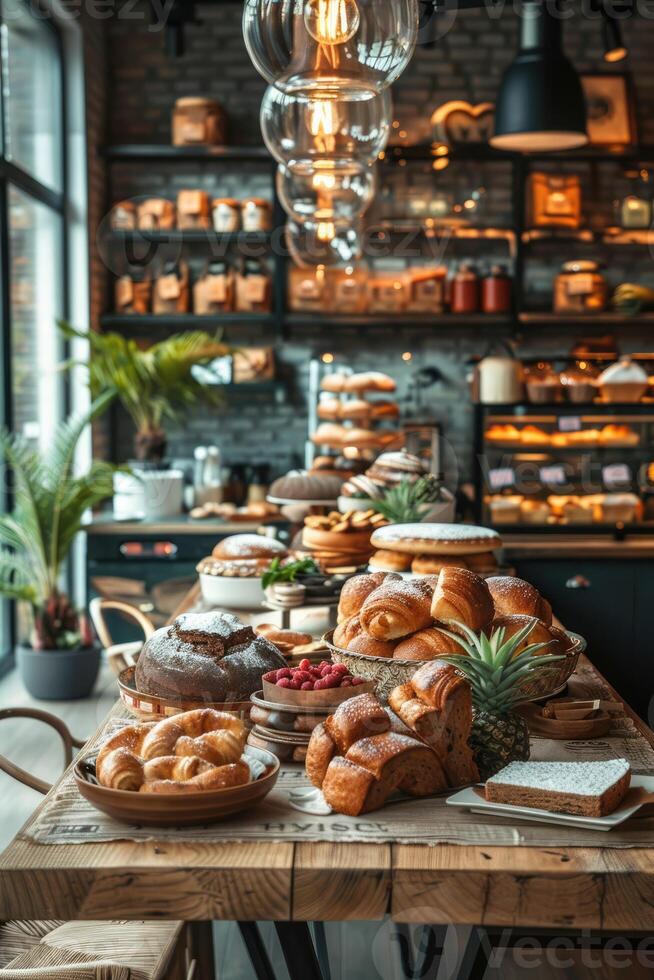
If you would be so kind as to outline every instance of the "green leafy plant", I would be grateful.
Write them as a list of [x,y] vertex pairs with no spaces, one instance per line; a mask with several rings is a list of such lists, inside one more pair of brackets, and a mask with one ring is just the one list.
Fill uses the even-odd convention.
[[429,475],[414,481],[408,480],[403,480],[386,492],[382,499],[370,501],[370,506],[392,523],[406,523],[419,522],[422,518],[424,506],[438,499],[439,489],[439,483],[433,476]]
[[264,589],[277,582],[288,581],[292,582],[296,580],[297,576],[303,574],[312,574],[317,573],[321,570],[312,558],[301,559],[284,565],[279,558],[275,558],[262,578],[262,585]]
[[0,595],[28,603],[33,613],[32,646],[36,649],[58,649],[91,645],[92,635],[85,617],[76,612],[67,596],[60,587],[63,566],[75,537],[81,528],[83,515],[112,494],[115,466],[95,460],[84,475],[74,474],[75,451],[82,433],[94,416],[104,409],[113,395],[106,393],[95,401],[88,413],[62,423],[47,454],[43,455],[23,438],[4,431],[0,433],[0,452],[11,471],[15,504],[11,513],[0,515]]
[[[222,396],[219,386],[204,385],[195,378],[193,368],[197,366],[207,367],[214,360],[230,353],[231,349],[217,338],[203,331],[193,331],[173,335],[143,350],[134,340],[112,332],[104,333],[80,331],[60,320],[59,327],[67,339],[80,338],[90,343],[91,359],[88,365],[90,390],[93,398],[106,391],[113,392],[130,416],[136,428],[135,451],[137,459],[157,461],[163,457],[166,447],[165,420],[177,420],[184,411],[202,402],[220,404]],[[67,362],[68,368],[78,362]]]

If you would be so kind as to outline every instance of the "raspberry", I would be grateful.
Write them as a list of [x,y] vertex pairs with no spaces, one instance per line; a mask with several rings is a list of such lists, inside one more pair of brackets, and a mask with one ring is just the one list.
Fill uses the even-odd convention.
[[342,675],[346,675],[350,673],[346,665],[342,663],[337,663],[332,666],[333,672],[337,672]]
[[290,679],[292,676],[292,672],[289,667],[285,667],[277,670],[276,674],[278,679],[286,678]]
[[297,670],[294,674],[294,679],[299,680],[301,684],[307,682],[312,681],[312,676],[310,672],[306,670]]
[[314,686],[314,690],[320,690],[325,689],[329,686],[330,678],[326,676],[315,681]]
[[308,671],[311,667],[311,663],[309,659],[305,658],[300,661],[299,665],[298,665],[300,669],[304,671]]
[[330,663],[321,669],[321,676],[324,677],[331,674],[332,672],[332,666]]
[[319,678],[322,676],[321,672],[321,668],[317,666],[313,666],[310,668],[310,672],[315,678]]
[[277,686],[284,688],[291,688],[291,680],[287,677],[283,677],[277,681]]
[[352,682],[351,678],[347,677],[343,679],[342,679],[340,683],[341,688],[342,687],[348,687],[352,686]]
[[326,689],[336,688],[340,686],[340,679],[337,675],[331,674],[321,679]]
[[311,681],[306,681],[301,684],[301,690],[313,690],[314,688],[314,683]]
[[321,669],[327,666],[330,666],[330,662],[323,660],[324,661],[320,662],[319,666]]
[[301,683],[297,678],[293,678],[289,683],[289,687],[294,690],[299,690],[301,687]]
[[262,679],[268,682],[274,683],[277,679],[277,671],[270,671],[263,675]]
[[352,686],[357,686],[365,683],[365,679],[361,677],[353,677],[352,680]]

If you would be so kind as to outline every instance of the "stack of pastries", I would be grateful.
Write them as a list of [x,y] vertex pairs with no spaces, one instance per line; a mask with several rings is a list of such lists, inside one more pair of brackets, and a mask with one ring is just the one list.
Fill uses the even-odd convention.
[[549,604],[529,582],[508,576],[496,576],[485,579],[466,568],[445,565],[438,575],[406,580],[384,572],[352,577],[343,587],[339,605],[339,622],[333,637],[334,646],[351,653],[409,661],[429,661],[444,655],[461,654],[461,647],[450,634],[459,631],[460,623],[477,633],[504,627],[507,640],[533,619],[537,620],[528,642],[546,642],[544,654],[564,653],[572,646],[568,636],[552,624],[552,612]]
[[501,539],[495,531],[488,528],[469,525],[425,522],[414,524],[398,524],[376,529],[370,541],[376,549],[369,564],[376,570],[394,572],[412,572],[419,575],[437,575],[443,567],[466,568],[483,575],[491,575],[497,572],[498,565],[494,552],[501,547]]
[[337,812],[355,816],[381,807],[391,793],[399,790],[414,796],[425,796],[478,781],[479,775],[468,741],[472,724],[472,704],[469,684],[451,665],[434,661],[420,668],[409,683],[396,688],[392,693],[389,708],[385,708],[373,694],[363,694],[344,702],[313,731],[307,752],[306,771],[311,782],[321,789],[326,802]]
[[399,407],[393,399],[387,398],[370,401],[367,395],[389,395],[395,391],[396,383],[391,377],[381,372],[368,371],[359,373],[348,374],[333,372],[324,377],[321,385],[322,391],[317,408],[317,413],[320,423],[311,437],[314,444],[337,450],[357,450],[375,452],[396,445],[401,445],[403,435],[395,428],[379,429],[377,424],[389,422],[395,425],[399,414]]

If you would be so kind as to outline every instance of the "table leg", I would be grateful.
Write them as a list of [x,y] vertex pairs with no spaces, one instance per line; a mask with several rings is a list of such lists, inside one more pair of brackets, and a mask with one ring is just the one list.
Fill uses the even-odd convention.
[[404,976],[410,980],[425,980],[425,978],[436,976],[443,951],[446,927],[429,925],[425,924],[421,926],[414,959],[410,926],[405,923],[396,923],[390,939],[398,943],[402,971]]
[[196,921],[191,923],[196,969],[194,976],[199,980],[216,980],[212,921]]
[[238,926],[254,971],[258,980],[276,980],[275,974],[261,937],[257,922],[239,921]]
[[316,951],[320,967],[324,980],[331,980],[331,973],[329,963],[329,959],[328,948],[326,938],[325,924],[321,921],[313,922]]
[[294,922],[276,921],[275,926],[289,974],[290,980],[324,980],[316,954],[307,922]]

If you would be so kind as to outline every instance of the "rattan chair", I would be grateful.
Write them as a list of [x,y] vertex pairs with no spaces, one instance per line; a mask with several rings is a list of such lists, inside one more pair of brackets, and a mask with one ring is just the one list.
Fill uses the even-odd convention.
[[[196,953],[197,939],[192,928],[179,921],[103,921],[75,922],[40,921],[0,923],[0,980],[27,980],[32,977],[42,980],[124,980],[203,980],[214,974],[209,964],[213,950],[202,949],[200,958]],[[9,718],[31,718],[51,726],[62,738],[66,767],[73,761],[73,748],[79,748],[85,743],[74,738],[62,720],[42,710],[29,708],[0,709],[0,721]],[[0,769],[25,785],[44,794],[51,788],[48,783],[34,776],[0,755]],[[206,966],[195,970],[200,959]]]
[[[154,633],[155,628],[151,621],[140,609],[123,601],[96,597],[89,603],[89,611],[91,619],[101,642],[106,651],[109,664],[113,672],[118,675],[125,669],[135,664],[144,642]],[[133,620],[142,628],[145,639],[120,643],[114,643],[108,628],[104,614],[108,610],[119,612],[129,619]]]

